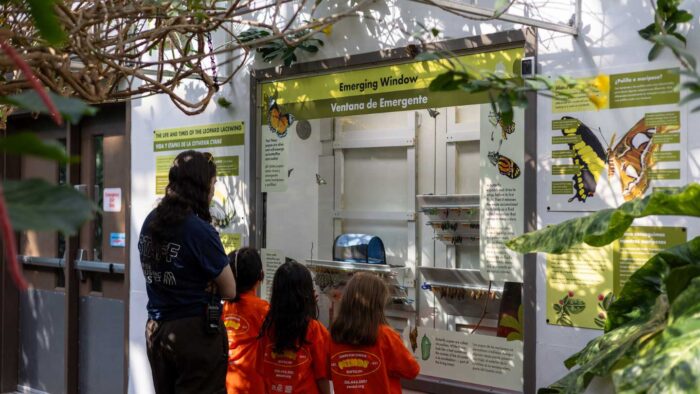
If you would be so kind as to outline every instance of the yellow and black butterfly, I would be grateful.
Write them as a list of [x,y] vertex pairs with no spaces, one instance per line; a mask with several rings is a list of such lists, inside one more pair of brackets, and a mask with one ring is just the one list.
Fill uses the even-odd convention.
[[652,142],[654,135],[667,133],[679,130],[680,125],[646,126],[645,118],[641,118],[615,145],[615,135],[613,135],[607,156],[609,165],[608,172],[610,180],[616,171],[619,176],[624,200],[629,201],[643,196],[649,187],[649,171],[656,163],[653,154],[661,149],[661,145]]
[[573,175],[575,194],[567,201],[571,202],[575,199],[585,203],[587,198],[594,196],[598,181],[606,166],[607,159],[605,150],[600,142],[590,128],[577,119],[565,115],[561,120],[574,120],[578,121],[578,126],[564,129],[562,129],[563,136],[580,136],[577,142],[568,144],[570,149],[573,153],[572,161],[574,165],[579,167],[579,171]]
[[276,133],[280,138],[286,136],[288,128],[293,123],[295,119],[291,113],[282,114],[280,108],[276,102],[276,98],[272,98],[269,105],[268,110],[268,121],[271,131]]
[[490,163],[498,168],[500,174],[512,179],[515,179],[519,177],[521,173],[519,166],[511,159],[499,153],[500,149],[500,143],[498,151],[488,151],[488,158]]
[[489,114],[489,118],[490,122],[493,126],[491,134],[491,140],[494,141],[494,132],[497,126],[501,128],[502,139],[507,140],[507,136],[515,132],[515,123],[516,122],[512,121],[508,124],[502,117],[500,112],[491,111]]

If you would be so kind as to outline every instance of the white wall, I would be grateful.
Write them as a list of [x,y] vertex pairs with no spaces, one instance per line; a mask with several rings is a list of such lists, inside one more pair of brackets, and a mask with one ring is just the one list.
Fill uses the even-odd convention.
[[[595,75],[601,69],[637,70],[668,67],[676,64],[668,54],[650,66],[646,58],[650,46],[635,33],[652,21],[652,12],[646,0],[587,0],[583,2],[582,29],[578,37],[540,30],[538,44],[540,72],[544,74]],[[303,55],[300,60],[312,61],[405,46],[410,41],[408,36],[419,29],[416,22],[443,30],[439,39],[460,38],[521,27],[501,22],[482,23],[465,19],[428,6],[405,0],[377,1],[363,16],[343,20],[334,26],[332,35],[321,37],[326,43],[319,53],[310,57]],[[155,97],[134,101],[132,105],[132,225],[130,231],[131,240],[137,239],[141,224],[152,207],[154,200],[153,180],[155,171],[152,150],[152,133],[154,129],[237,120],[245,121],[247,142],[249,138],[249,76],[242,70],[231,86],[225,87],[222,92],[233,105],[232,111],[218,108],[214,104],[203,114],[190,118],[179,113],[166,97]],[[540,256],[538,260],[537,298],[543,302],[537,317],[538,346],[537,351],[537,386],[551,384],[565,373],[562,361],[601,332],[593,330],[565,328],[547,325],[544,308],[545,292],[545,260]],[[138,265],[137,242],[131,242],[130,352],[129,393],[151,393],[150,372],[145,354],[144,331],[147,299],[142,275]],[[570,0],[526,0],[531,7],[520,7],[514,11],[557,21],[567,21],[573,10]],[[574,215],[565,213],[547,213],[544,198],[549,187],[546,176],[538,176],[539,227],[560,222]],[[700,139],[689,129],[689,181],[700,180]],[[638,221],[641,225],[657,224],[689,226],[689,238],[700,233],[700,224],[696,221],[689,223],[672,218]],[[690,51],[700,54],[700,35],[696,18],[694,27],[689,33]],[[547,144],[546,138],[538,138],[539,173],[544,175]],[[696,16],[700,16],[700,2],[687,0],[683,6]],[[551,132],[546,124],[538,124],[538,136],[548,136]],[[688,125],[700,123],[700,114],[688,114]],[[540,100],[537,111],[544,113],[549,110],[548,101]],[[345,1],[332,1],[326,10],[333,11],[335,3],[342,7]],[[256,61],[256,66],[265,68],[270,66]]]
[[[158,129],[209,124],[240,120],[244,122],[245,138],[245,146],[249,147],[249,112],[248,73],[241,72],[236,78],[232,86],[224,86],[215,97],[223,96],[234,104],[226,110],[212,102],[204,113],[193,116],[188,116],[182,113],[175,107],[167,96],[160,95],[132,101],[131,106],[131,172],[132,186],[131,226],[129,230],[131,267],[130,274],[129,345],[129,393],[153,393],[153,388],[145,345],[145,326],[147,318],[146,306],[148,299],[146,292],[144,278],[141,270],[138,249],[138,238],[143,221],[155,205],[155,157],[153,151],[153,131]],[[245,155],[239,159],[244,171],[243,178],[244,188],[235,192],[237,196],[236,206],[238,214],[247,216],[247,212],[248,156],[247,150]],[[203,91],[192,81],[179,89],[187,91],[190,99]]]

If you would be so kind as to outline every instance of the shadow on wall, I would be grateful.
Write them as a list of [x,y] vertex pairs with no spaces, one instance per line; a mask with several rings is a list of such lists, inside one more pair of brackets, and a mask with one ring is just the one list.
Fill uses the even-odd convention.
[[65,379],[63,366],[65,362],[64,330],[65,324],[65,294],[61,292],[31,289],[20,295],[20,343],[18,381],[19,386],[50,393],[64,393]]

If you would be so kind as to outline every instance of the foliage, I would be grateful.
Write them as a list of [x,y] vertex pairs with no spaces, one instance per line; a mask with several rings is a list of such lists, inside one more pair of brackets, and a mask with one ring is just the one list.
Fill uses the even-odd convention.
[[[245,66],[257,47],[274,52],[280,50],[278,57],[288,64],[295,58],[292,48],[316,53],[321,43],[306,38],[311,33],[330,34],[330,26],[342,19],[356,16],[377,0],[360,0],[333,5],[332,14],[316,15],[317,10],[332,10],[322,1],[240,1],[224,2],[217,0],[123,0],[70,2],[54,0],[0,0],[0,13],[3,17],[0,42],[10,42],[25,59],[30,69],[49,90],[80,98],[89,103],[120,101],[160,94],[168,96],[174,105],[184,113],[191,115],[202,113],[215,98],[221,87],[227,85]],[[6,77],[0,85],[0,95],[7,95],[32,88],[25,72],[21,72],[0,52],[0,76]],[[271,33],[256,40],[242,42],[241,32],[253,28]],[[194,83],[200,93],[193,95],[191,89],[183,89]]]
[[609,292],[609,293],[605,295],[601,294],[597,297],[599,301],[597,305],[601,312],[594,318],[594,322],[598,328],[605,328],[605,323],[607,319],[607,312],[612,304],[616,299],[616,298],[613,292]]
[[3,189],[12,226],[15,230],[58,231],[71,235],[76,233],[82,224],[93,217],[93,213],[98,208],[82,194],[68,185],[53,185],[45,181],[37,179],[29,179],[21,181],[4,181]]
[[29,11],[33,21],[42,38],[51,45],[58,46],[62,45],[65,41],[66,35],[62,28],[54,11],[56,0],[27,0]]
[[700,360],[700,326],[698,318],[700,309],[700,236],[689,242],[664,251],[656,255],[630,277],[617,300],[610,305],[605,334],[593,340],[582,350],[565,361],[566,368],[579,367],[548,388],[540,390],[541,393],[559,393],[582,392],[594,376],[612,375],[617,392],[639,393],[688,392],[688,387],[697,388],[700,384],[700,369],[696,368]]
[[[681,105],[700,99],[700,76],[697,72],[697,62],[694,56],[686,48],[686,38],[678,30],[681,24],[692,21],[693,17],[688,11],[679,9],[681,0],[658,0],[655,9],[655,21],[638,32],[641,37],[653,44],[648,56],[649,61],[653,61],[667,48],[672,51],[674,55],[684,67],[683,73],[687,79],[682,86],[689,94],[681,100]],[[693,108],[692,112],[700,111],[700,105]]]
[[[262,60],[266,62],[270,63],[279,58],[286,67],[297,61],[296,49],[300,49],[310,53],[314,53],[318,52],[320,46],[325,45],[321,39],[312,38],[314,31],[306,29],[289,35],[284,37],[272,40],[256,47],[256,51],[262,55]],[[265,29],[252,28],[239,34],[239,39],[244,43],[262,39],[271,36],[271,32]]]
[[507,314],[504,314],[499,324],[504,327],[509,328],[513,330],[506,337],[507,341],[512,341],[516,340],[523,341],[524,337],[524,329],[523,324],[524,320],[523,316],[524,312],[523,306],[524,305],[520,304],[517,311],[517,318]]
[[675,192],[666,190],[655,192],[643,198],[627,202],[615,209],[607,209],[598,211],[588,216],[571,219],[556,225],[522,235],[507,242],[506,246],[520,253],[542,252],[560,254],[581,243],[599,247],[609,244],[622,236],[635,219],[653,215],[682,215],[700,217],[700,184],[692,183]]
[[[82,116],[86,115],[91,116],[97,113],[96,108],[91,106],[80,100],[73,98],[60,96],[52,92],[48,91],[46,93],[55,105],[64,119],[74,124],[78,123]],[[50,114],[50,111],[42,101],[38,93],[33,90],[28,90],[21,93],[8,96],[0,96],[0,104],[9,105],[37,113],[46,114]]]

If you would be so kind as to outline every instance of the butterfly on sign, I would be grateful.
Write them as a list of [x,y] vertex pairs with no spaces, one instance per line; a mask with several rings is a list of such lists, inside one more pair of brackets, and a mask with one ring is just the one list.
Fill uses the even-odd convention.
[[521,173],[519,166],[511,159],[499,153],[501,148],[502,140],[500,141],[498,151],[488,151],[488,158],[491,164],[497,167],[500,174],[505,176],[511,179],[515,179],[519,177]]
[[289,113],[282,113],[280,108],[277,103],[275,98],[271,98],[269,103],[268,112],[268,123],[271,131],[277,134],[277,136],[281,138],[286,136],[289,127],[293,123],[295,119],[293,115]]
[[585,203],[588,197],[594,197],[598,182],[606,166],[606,152],[599,140],[590,128],[578,119],[564,115],[561,120],[574,120],[578,122],[578,126],[567,128],[561,130],[564,136],[579,136],[576,142],[568,144],[570,150],[573,154],[572,160],[574,165],[580,169],[573,176],[575,194],[567,202],[571,202],[575,199],[581,202]]
[[493,127],[491,133],[491,140],[494,141],[494,132],[497,127],[500,127],[501,131],[501,139],[507,140],[508,135],[515,133],[515,123],[516,122],[512,121],[508,123],[502,117],[500,112],[496,111],[491,111],[489,114],[489,120]]
[[607,155],[608,163],[608,174],[610,180],[616,172],[619,177],[624,200],[629,201],[643,196],[647,190],[650,182],[649,173],[656,163],[654,153],[661,149],[661,145],[653,142],[654,135],[667,133],[679,130],[680,125],[647,126],[643,117],[628,131],[619,140],[615,145],[615,135],[613,134]]

